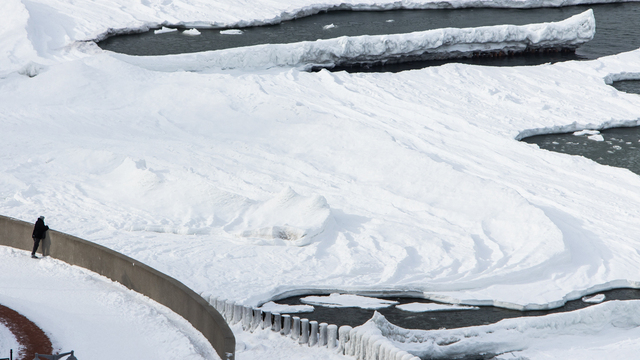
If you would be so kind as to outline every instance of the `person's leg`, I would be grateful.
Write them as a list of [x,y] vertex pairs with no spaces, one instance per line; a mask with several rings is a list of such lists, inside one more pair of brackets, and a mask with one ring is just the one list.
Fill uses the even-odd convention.
[[32,251],[32,256],[35,256],[37,250],[39,246],[41,239],[39,239],[33,238],[34,242],[33,250]]

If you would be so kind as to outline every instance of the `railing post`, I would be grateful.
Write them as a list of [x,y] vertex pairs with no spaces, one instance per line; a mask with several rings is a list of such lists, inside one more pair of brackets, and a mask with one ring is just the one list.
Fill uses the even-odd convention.
[[310,329],[309,342],[309,346],[315,346],[318,342],[318,322],[316,321],[310,321]]
[[301,320],[301,333],[299,341],[299,344],[308,344],[309,340],[309,320],[305,318],[304,318],[302,319]]
[[273,326],[272,330],[275,332],[280,332],[282,323],[281,320],[281,315],[278,313],[274,313],[273,316]]
[[332,324],[327,326],[327,347],[330,349],[335,349],[337,345],[338,333],[338,329],[337,325]]
[[326,323],[321,323],[319,326],[319,346],[324,347],[322,346],[327,346],[327,330],[328,324]]
[[300,335],[300,318],[298,317],[293,317],[293,323],[291,335],[291,338],[295,340],[299,339]]
[[291,332],[291,316],[287,314],[283,315],[282,314],[283,322],[283,327],[281,331],[281,334],[287,336],[285,335],[289,335]]

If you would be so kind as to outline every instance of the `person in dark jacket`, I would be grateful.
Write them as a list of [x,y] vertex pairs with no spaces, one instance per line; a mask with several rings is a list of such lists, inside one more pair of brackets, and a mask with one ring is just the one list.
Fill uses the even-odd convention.
[[39,258],[36,256],[36,252],[39,246],[41,240],[43,240],[46,236],[46,232],[49,228],[44,222],[44,216],[40,216],[36,221],[32,235],[34,242],[33,250],[31,256],[33,258]]

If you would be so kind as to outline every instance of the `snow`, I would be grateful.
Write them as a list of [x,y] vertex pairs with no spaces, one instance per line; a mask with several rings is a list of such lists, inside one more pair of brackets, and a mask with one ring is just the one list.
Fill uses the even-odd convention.
[[407,303],[409,304],[396,305],[396,309],[397,308],[404,311],[413,312],[443,311],[464,310],[478,310],[479,307],[442,304],[432,303]]
[[275,360],[280,359],[324,360],[353,360],[353,358],[348,356],[337,354],[335,350],[331,350],[325,347],[299,345],[291,339],[282,336],[269,330],[257,330],[252,333],[242,331],[241,326],[237,325],[231,328],[236,336],[236,359],[257,359],[266,360],[271,359]]
[[221,29],[220,34],[229,35],[240,35],[244,33],[242,30],[238,29],[229,29],[227,30],[222,30]]
[[260,309],[271,313],[295,313],[312,312],[314,309],[314,307],[309,305],[292,305],[278,304],[272,301],[269,301],[261,306]]
[[[0,246],[0,303],[26,316],[44,331],[50,338],[55,351],[66,352],[73,350],[78,358],[97,359],[131,358],[142,359],[220,359],[205,337],[184,319],[165,307],[139,294],[96,274],[51,258],[31,259],[29,252]],[[10,337],[8,343],[0,340],[0,356],[8,355],[8,349],[13,348],[16,357],[18,348]],[[0,332],[0,339],[5,339],[4,332]]]
[[182,32],[182,34],[192,36],[196,36],[201,34],[202,33],[198,30],[194,28],[193,29],[189,29]]
[[577,131],[572,134],[575,136],[592,135],[596,135],[601,133],[597,130],[590,130],[586,129],[586,130]]
[[[169,71],[187,70],[192,71],[211,71],[215,69],[250,69],[278,67],[298,67],[307,69],[316,66],[330,67],[343,64],[410,61],[420,59],[425,60],[468,57],[477,52],[520,52],[544,48],[574,48],[592,39],[595,33],[595,20],[592,9],[559,22],[518,26],[512,25],[504,25],[473,28],[449,28],[421,31],[405,34],[344,37],[287,44],[267,44],[204,52],[155,57],[143,57],[115,54],[113,56],[123,61],[152,70]],[[332,25],[327,25],[323,29],[330,29]]]
[[[0,11],[5,17],[0,33],[0,212],[29,222],[44,214],[49,226],[120,251],[180,280],[196,292],[255,306],[287,294],[341,293],[405,294],[458,305],[496,305],[516,309],[546,309],[614,287],[639,287],[640,178],[627,170],[601,165],[584,158],[549,152],[516,140],[531,135],[637,125],[640,121],[640,96],[620,92],[607,85],[616,80],[640,79],[640,50],[588,61],[513,68],[499,68],[452,64],[401,73],[357,74],[301,71],[297,66],[321,60],[300,61],[311,48],[319,55],[331,47],[352,46],[339,55],[374,54],[381,37],[339,39],[281,48],[266,46],[246,49],[162,57],[132,57],[105,52],[86,40],[164,26],[236,28],[249,24],[272,23],[340,5],[338,1],[313,5],[307,0],[261,2],[188,0],[133,2],[122,0],[3,0]],[[100,284],[94,292],[85,283],[62,287],[77,297],[68,309],[59,291],[46,290],[60,300],[32,307],[31,288],[20,288],[23,298],[2,295],[1,301],[28,316],[47,331],[60,330],[63,318],[78,326],[106,321],[134,323],[113,333],[114,325],[92,330],[109,333],[63,332],[54,336],[55,346],[92,351],[158,351],[163,348],[175,357],[201,357],[179,320],[138,298],[112,283],[90,280]],[[637,352],[637,302],[609,301],[578,312],[544,319],[510,319],[509,326],[430,333],[443,344],[459,335],[460,341],[448,346],[432,345],[433,351],[523,351],[515,355],[531,358],[632,358]],[[442,30],[456,40],[471,36],[489,41],[504,29],[499,46],[510,36],[537,41],[581,42],[593,34],[593,16],[588,12],[559,23],[509,27]],[[279,359],[278,350],[297,358],[332,358],[323,349],[302,349],[288,339],[274,340],[271,333],[245,333],[233,328],[242,346],[238,358]],[[59,284],[80,269],[62,270],[65,265],[46,259],[37,265],[67,274],[58,281],[48,273],[24,267],[37,284]],[[434,7],[440,2],[374,2],[346,2],[344,8],[371,9]],[[451,6],[559,6],[559,2],[497,1],[479,2],[451,1]],[[390,39],[381,49],[436,37],[419,32]],[[20,284],[25,274],[11,270],[0,273],[10,283]],[[20,256],[3,250],[3,257],[19,263]],[[114,318],[103,317],[93,306],[103,306]],[[412,44],[396,54],[407,54],[423,45]],[[106,287],[112,295],[100,297]]]
[[604,301],[606,297],[604,294],[595,294],[597,295],[590,296],[586,296],[582,298],[582,301],[588,303],[600,303]]
[[155,30],[154,29],[154,34],[160,34],[172,32],[178,31],[178,29],[174,28],[168,28],[163,26],[161,29]]
[[12,349],[14,355],[18,355],[21,350],[21,347],[17,340],[13,334],[6,326],[6,325],[0,322],[0,357],[5,358],[9,358]]
[[307,304],[336,308],[345,307],[357,307],[365,309],[379,309],[388,307],[397,304],[397,301],[393,301],[362,296],[346,294],[333,293],[328,296],[309,296],[301,298],[300,301]]

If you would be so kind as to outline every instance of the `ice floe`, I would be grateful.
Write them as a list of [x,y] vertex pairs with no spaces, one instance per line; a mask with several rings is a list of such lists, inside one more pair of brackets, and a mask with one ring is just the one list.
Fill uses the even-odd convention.
[[333,293],[328,296],[307,296],[300,299],[301,302],[308,304],[334,308],[349,307],[356,307],[364,309],[379,309],[388,307],[397,304],[397,301],[386,300],[357,295]]

